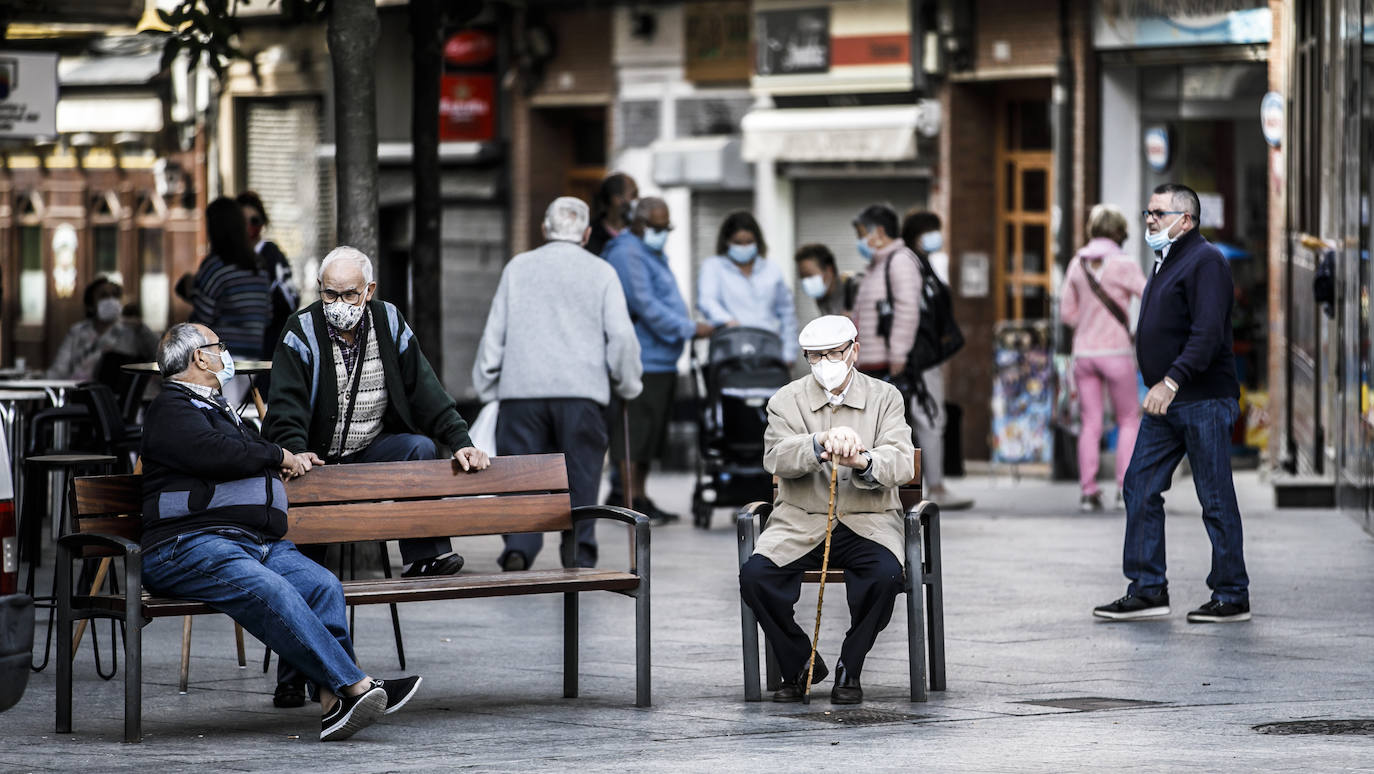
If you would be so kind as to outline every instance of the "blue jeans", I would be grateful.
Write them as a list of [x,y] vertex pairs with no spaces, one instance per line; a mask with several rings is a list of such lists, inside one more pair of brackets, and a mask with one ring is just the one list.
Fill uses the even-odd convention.
[[244,531],[232,530],[222,532],[199,532],[182,535],[159,545],[144,555],[143,577],[146,588],[157,593],[200,602],[229,615],[249,632],[302,671],[314,685],[329,687],[336,694],[367,676],[357,667],[348,628],[344,598],[340,582],[328,570],[301,555],[289,540],[261,542]]
[[1186,452],[1189,460],[1205,526],[1212,545],[1211,570],[1206,581],[1215,600],[1232,603],[1248,602],[1248,581],[1243,554],[1243,535],[1230,464],[1231,432],[1240,410],[1235,399],[1211,399],[1172,404],[1163,416],[1144,414],[1124,482],[1124,497],[1127,513],[1122,572],[1131,581],[1127,594],[1155,595],[1167,591],[1165,548],[1165,520],[1163,492],[1169,489],[1174,471]]
[[[426,436],[417,434],[394,434],[382,433],[369,446],[351,455],[346,456],[339,460],[340,464],[437,459],[437,449],[433,440]],[[398,540],[402,564],[408,564],[433,558],[453,551],[450,537]]]

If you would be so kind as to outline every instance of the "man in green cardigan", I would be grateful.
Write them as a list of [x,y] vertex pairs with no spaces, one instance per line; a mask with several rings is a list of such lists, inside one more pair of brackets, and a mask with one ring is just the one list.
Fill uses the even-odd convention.
[[[344,246],[331,251],[319,265],[320,300],[290,316],[274,353],[264,437],[297,455],[307,466],[342,463],[435,459],[441,443],[464,470],[483,470],[489,465],[488,454],[474,447],[454,401],[441,384],[410,329],[394,305],[373,298],[376,287],[371,260],[359,250]],[[455,574],[462,568],[464,558],[453,552],[450,538],[400,540],[405,577]],[[280,673],[277,706],[297,706],[295,690],[285,690]]]

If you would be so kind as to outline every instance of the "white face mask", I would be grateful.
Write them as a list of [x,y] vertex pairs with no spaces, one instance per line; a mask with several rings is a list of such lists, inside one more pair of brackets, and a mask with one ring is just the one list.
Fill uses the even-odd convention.
[[122,307],[119,298],[108,297],[99,300],[96,307],[96,319],[103,323],[110,323],[114,321],[119,317]]
[[222,391],[227,383],[234,378],[236,369],[232,356],[226,347],[217,352],[221,362],[221,370],[212,370],[211,373],[215,376],[219,383]]
[[823,298],[826,294],[827,290],[824,277],[818,274],[801,278],[801,284],[803,290],[808,296],[814,299],[818,299]]
[[324,315],[328,323],[337,330],[344,331],[352,330],[361,320],[364,310],[364,306],[351,304],[340,299],[334,302],[324,304]]
[[831,392],[843,385],[849,374],[851,367],[847,360],[839,362],[832,362],[823,358],[819,363],[811,364],[812,375],[827,392]]

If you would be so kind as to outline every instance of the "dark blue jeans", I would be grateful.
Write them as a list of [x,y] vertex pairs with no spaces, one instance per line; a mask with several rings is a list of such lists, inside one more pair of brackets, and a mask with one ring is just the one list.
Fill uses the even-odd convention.
[[337,578],[323,567],[300,554],[292,543],[286,540],[261,542],[247,533],[231,529],[228,534],[201,532],[178,536],[155,547],[144,556],[143,579],[149,591],[204,603],[230,616],[254,636],[299,668],[314,685],[325,686],[342,696],[342,689],[366,677],[356,664],[347,622],[343,591]]
[[1211,570],[1206,581],[1215,600],[1234,603],[1248,601],[1248,581],[1243,554],[1243,535],[1230,464],[1231,432],[1240,410],[1235,399],[1211,399],[1172,404],[1164,416],[1144,414],[1124,482],[1124,497],[1127,513],[1122,572],[1131,581],[1127,593],[1153,595],[1167,591],[1165,547],[1165,518],[1163,493],[1170,488],[1172,476],[1185,453],[1188,457],[1205,527],[1212,545]]

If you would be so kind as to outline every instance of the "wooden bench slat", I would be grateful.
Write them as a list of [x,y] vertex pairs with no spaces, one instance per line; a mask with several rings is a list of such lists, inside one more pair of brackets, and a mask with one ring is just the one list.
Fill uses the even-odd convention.
[[[431,577],[353,580],[341,582],[349,605],[383,604],[406,601],[425,601],[568,592],[632,590],[638,586],[640,578],[632,573],[588,568],[566,568],[503,573]],[[160,618],[213,613],[213,609],[203,603],[155,596],[145,594],[142,607],[146,618]],[[124,603],[121,596],[77,597],[76,606],[112,611],[122,611]]]
[[315,505],[476,495],[513,494],[560,491],[568,490],[566,466],[549,464],[555,459],[561,460],[561,455],[524,455],[492,458],[490,468],[476,473],[464,472],[452,459],[375,463],[364,465],[325,465],[285,484],[290,506]]
[[571,508],[569,494],[559,494],[470,497],[446,500],[404,501],[398,502],[292,506],[289,510],[287,539],[299,544],[355,542],[412,538],[557,531],[571,529]]

